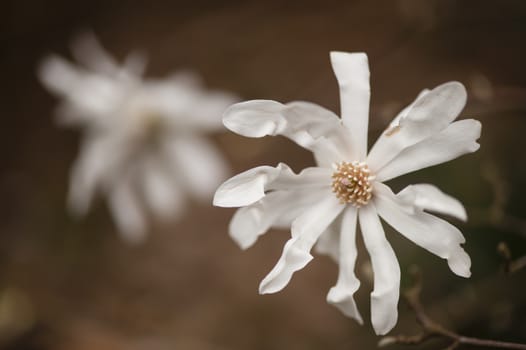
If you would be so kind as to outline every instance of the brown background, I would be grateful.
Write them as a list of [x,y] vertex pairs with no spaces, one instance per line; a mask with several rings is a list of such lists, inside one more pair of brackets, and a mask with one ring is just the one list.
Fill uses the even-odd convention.
[[[483,122],[482,149],[476,154],[395,180],[391,185],[396,190],[415,182],[432,182],[464,201],[471,219],[468,224],[456,223],[467,236],[467,250],[473,258],[473,278],[466,280],[454,276],[443,262],[392,232],[388,232],[401,263],[403,288],[411,282],[406,272],[415,262],[423,269],[425,286],[423,297],[431,315],[460,332],[475,336],[526,342],[525,271],[507,277],[499,272],[501,261],[494,248],[500,240],[508,242],[515,257],[526,254],[525,234],[526,156],[526,3],[522,1],[420,1],[416,0],[316,2],[169,1],[3,1],[0,16],[0,162],[0,348],[6,349],[371,349],[378,340],[369,324],[369,294],[371,287],[363,248],[357,270],[363,282],[357,300],[367,325],[361,327],[324,302],[327,291],[336,282],[337,268],[327,257],[318,257],[279,294],[259,297],[256,286],[278,259],[287,232],[270,232],[248,251],[243,252],[227,237],[226,228],[233,210],[214,208],[209,203],[192,203],[189,215],[179,222],[155,223],[146,244],[132,247],[119,239],[102,199],[84,220],[74,220],[65,211],[68,171],[78,149],[79,132],[57,128],[52,113],[57,101],[40,86],[35,73],[39,60],[51,51],[67,56],[69,43],[82,29],[93,29],[105,47],[120,59],[132,49],[142,49],[150,56],[149,75],[160,76],[182,68],[196,69],[205,79],[208,86],[237,92],[243,99],[310,100],[338,112],[338,89],[328,61],[329,50],[366,51],[370,57],[372,93],[370,140],[374,140],[396,112],[422,89],[450,80],[459,80],[469,88],[469,103],[463,115],[475,117]],[[253,140],[226,133],[212,137],[231,162],[233,174],[257,165],[286,162],[297,170],[312,163],[311,155],[281,137]],[[417,332],[413,314],[400,302],[400,322],[392,334]],[[503,198],[501,205],[491,210],[496,198]],[[428,348],[446,347],[440,341]],[[498,217],[501,208],[507,215]]]

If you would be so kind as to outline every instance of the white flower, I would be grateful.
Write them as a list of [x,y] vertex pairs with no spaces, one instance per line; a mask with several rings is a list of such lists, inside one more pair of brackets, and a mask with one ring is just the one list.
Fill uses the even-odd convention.
[[74,57],[85,66],[76,66],[57,56],[48,57],[43,63],[39,72],[41,80],[49,90],[63,99],[58,111],[61,123],[83,128],[84,136],[79,155],[72,169],[69,196],[69,208],[76,214],[83,215],[88,211],[94,195],[98,190],[108,196],[109,207],[118,227],[125,238],[135,241],[142,239],[146,231],[146,210],[162,218],[172,218],[180,215],[186,204],[187,193],[199,199],[208,199],[227,174],[227,167],[221,155],[209,141],[200,134],[221,129],[221,113],[236,100],[232,95],[220,92],[206,92],[194,76],[187,74],[178,74],[165,79],[145,79],[141,76],[146,63],[139,55],[129,55],[121,67],[100,46],[94,36],[86,35],[73,46]]
[[305,102],[280,103],[267,100],[254,100],[233,105],[224,114],[223,123],[231,130],[247,137],[262,137],[266,135],[284,135],[313,153],[317,164],[296,174],[284,163],[275,167],[263,166],[252,169],[231,178],[217,189],[214,200],[215,205],[225,207],[240,207],[230,222],[230,235],[243,249],[250,246],[271,227],[291,228],[291,239],[286,243],[281,257],[276,265],[260,284],[260,294],[279,292],[288,284],[294,272],[304,268],[313,257],[310,252],[315,244],[318,252],[328,254],[339,262],[338,282],[328,293],[327,300],[348,316],[363,322],[352,296],[360,284],[354,272],[356,257],[356,227],[359,222],[364,242],[371,259],[374,275],[374,289],[371,295],[372,324],[377,334],[385,334],[396,325],[400,282],[400,268],[394,252],[385,236],[380,217],[396,230],[418,245],[446,260],[454,274],[470,277],[470,258],[461,246],[465,240],[460,231],[449,223],[426,212],[431,211],[467,220],[466,213],[461,203],[429,184],[411,185],[395,195],[384,182],[406,173],[448,161],[479,149],[480,123],[473,119],[454,121],[466,103],[466,91],[461,83],[450,82],[422,92],[415,101],[398,115],[367,154],[367,135],[370,92],[368,60],[364,53],[331,52],[331,61],[340,89],[342,119],[320,106]]

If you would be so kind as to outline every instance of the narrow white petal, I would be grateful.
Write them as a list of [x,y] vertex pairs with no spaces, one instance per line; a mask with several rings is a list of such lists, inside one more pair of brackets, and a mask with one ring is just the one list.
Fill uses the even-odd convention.
[[256,137],[282,135],[292,140],[301,146],[314,152],[316,158],[324,164],[328,164],[345,158],[345,151],[349,149],[346,134],[340,120],[334,113],[315,104],[301,101],[284,104],[269,100],[255,100],[234,104],[224,114],[223,121],[226,127],[236,133],[249,137]]
[[340,235],[342,220],[342,215],[338,216],[322,234],[314,247],[314,251],[319,254],[327,255],[337,263],[339,262],[340,248]]
[[345,206],[339,203],[338,199],[331,193],[320,200],[307,210],[292,223],[291,232],[292,238],[285,244],[282,255],[275,266],[263,280],[260,285],[259,290],[260,294],[265,294],[278,292],[286,286],[292,277],[293,273],[303,268],[313,258],[310,252],[318,238],[329,225],[341,212]]
[[428,92],[420,95],[400,119],[398,125],[389,127],[378,139],[370,151],[367,158],[367,162],[369,166],[373,171],[377,171],[392,159],[405,148],[414,144],[428,137],[437,133],[445,128],[458,116],[465,105],[467,97],[466,91],[463,85],[457,82],[449,82],[439,86]]
[[224,207],[240,207],[254,203],[264,197],[266,191],[279,189],[290,190],[297,188],[329,187],[331,180],[331,170],[326,168],[320,168],[316,167],[308,168],[296,175],[286,164],[281,163],[276,167],[262,166],[251,169],[235,176],[223,183],[217,190],[214,197],[213,205]]
[[285,106],[279,102],[268,100],[253,100],[237,103],[231,106],[224,112],[223,119],[224,125],[230,130],[243,136],[257,138],[269,135],[277,135],[287,128],[287,121],[281,114]]
[[68,208],[76,215],[85,215],[89,208],[93,196],[96,190],[108,182],[124,156],[121,145],[120,140],[107,135],[93,135],[86,138],[83,142],[80,149],[80,153],[73,166],[71,173],[68,200]]
[[276,171],[281,171],[269,166],[261,166],[246,171],[231,178],[222,184],[216,191],[213,200],[213,205],[223,207],[239,207],[249,205],[256,202],[265,196],[265,184],[269,181],[269,177],[274,178]]
[[452,123],[446,128],[437,134],[404,149],[394,158],[376,173],[376,177],[377,181],[383,182],[407,173],[431,166],[449,161],[467,153],[475,152],[481,146],[475,141],[480,137],[481,129],[481,123],[472,119],[467,119]]
[[152,111],[162,119],[163,124],[174,132],[182,132],[199,130],[202,131],[214,131],[223,129],[221,120],[223,112],[226,108],[237,100],[235,96],[231,94],[223,92],[206,90],[199,84],[192,79],[185,78],[178,75],[169,79],[149,79],[144,81],[141,86],[140,95],[142,104],[141,109]]
[[396,128],[400,123],[400,120],[406,117],[411,109],[420,98],[427,94],[430,90],[428,89],[423,89],[417,96],[417,98],[410,104],[407,107],[403,108],[391,122],[386,130],[386,131],[390,129],[393,130],[392,128]]
[[335,286],[331,288],[327,296],[327,301],[335,306],[348,317],[355,319],[358,323],[363,324],[362,318],[358,310],[355,302],[353,296],[360,286],[360,282],[357,278],[354,272],[355,264],[357,256],[356,239],[357,213],[357,209],[349,205],[342,216],[340,239],[339,268],[338,280]]
[[435,186],[430,184],[417,184],[413,185],[410,185],[405,188],[396,195],[402,202],[411,202],[420,209],[447,215],[449,215],[463,221],[467,221],[467,214],[465,209],[461,202],[455,198],[443,192]]
[[41,65],[39,71],[39,77],[43,84],[53,93],[65,99],[65,103],[69,104],[68,109],[79,115],[87,117],[86,119],[93,122],[107,123],[108,114],[115,114],[114,108],[120,103],[127,87],[124,82],[119,82],[111,78],[88,73],[74,66],[65,60],[57,56],[53,55],[46,58]]
[[359,220],[363,238],[367,250],[370,256],[374,274],[374,289],[371,295],[371,317],[374,330],[379,335],[383,335],[390,331],[396,324],[398,316],[398,311],[397,307],[399,298],[400,282],[400,270],[398,262],[394,252],[391,246],[387,240],[382,226],[373,202],[359,209]]
[[132,243],[138,243],[145,239],[146,231],[146,223],[143,211],[136,195],[131,187],[131,182],[127,179],[122,179],[114,185],[109,196],[109,208],[117,225],[118,228],[124,239]]
[[271,227],[284,228],[289,228],[294,220],[310,206],[316,202],[325,191],[321,190],[313,191],[289,191],[282,190],[271,192],[254,204],[238,209],[232,218],[229,227],[229,235],[239,244],[242,249],[246,249],[255,243],[259,236],[267,232]]
[[332,169],[320,167],[310,167],[304,169],[298,174],[293,173],[289,167],[288,171],[282,171],[277,178],[276,178],[271,182],[269,182],[266,188],[268,190],[283,190],[296,189],[319,188],[331,187],[332,179],[331,177],[333,172]]
[[184,208],[184,196],[181,189],[168,169],[166,169],[166,165],[159,160],[149,156],[141,165],[141,181],[145,200],[152,212],[162,219],[175,218],[181,213]]
[[105,161],[99,156],[104,154],[101,148],[85,147],[80,149],[80,155],[73,165],[70,177],[70,182],[68,196],[68,208],[74,215],[81,216],[85,215],[88,211],[96,189],[100,184],[104,177]]
[[225,131],[222,122],[222,115],[228,107],[239,100],[239,98],[231,93],[220,91],[213,91],[201,89],[200,93],[197,94],[191,104],[188,104],[186,113],[182,113],[182,115],[188,115],[190,120],[193,122],[200,122],[195,125],[202,126],[204,130],[208,130],[208,126],[214,127],[214,130]]
[[72,43],[71,48],[72,53],[75,60],[91,70],[95,73],[106,75],[114,76],[119,73],[120,68],[115,60],[102,46],[92,31],[86,31],[77,37]]
[[132,51],[126,56],[124,61],[122,65],[122,74],[126,74],[128,78],[129,77],[139,79],[141,78],[146,70],[148,60],[147,56],[144,52],[140,51]]
[[370,96],[369,69],[367,55],[364,53],[331,52],[330,56],[333,69],[339,85],[340,91],[341,116],[344,124],[351,134],[350,141],[351,145],[352,159],[357,160],[364,160],[367,152],[367,140]]
[[420,210],[408,210],[408,203],[401,201],[387,186],[377,182],[374,189],[375,193],[374,202],[379,214],[387,223],[404,236],[418,245],[436,255],[448,261],[448,265],[455,274],[464,277],[469,277],[471,263],[469,257],[461,246],[465,241],[461,232],[455,227],[442,219]]
[[164,154],[168,163],[167,165],[177,177],[188,191],[197,198],[209,200],[212,195],[219,184],[227,178],[228,170],[226,163],[222,155],[216,147],[206,139],[198,136],[189,135],[187,136],[179,136],[171,138],[165,138],[163,141],[163,148]]
[[74,66],[64,59],[56,55],[50,55],[43,60],[39,68],[39,77],[42,83],[51,91],[58,94],[66,94],[70,89],[75,88],[78,82],[80,72]]

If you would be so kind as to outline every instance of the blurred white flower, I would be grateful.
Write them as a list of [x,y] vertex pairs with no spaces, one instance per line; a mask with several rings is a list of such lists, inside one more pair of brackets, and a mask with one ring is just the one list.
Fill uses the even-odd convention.
[[203,89],[196,77],[189,74],[179,74],[163,79],[146,79],[141,76],[146,62],[140,55],[134,54],[128,56],[122,65],[118,65],[101,47],[93,35],[87,34],[76,41],[72,49],[74,56],[83,66],[76,66],[57,56],[46,57],[40,68],[39,74],[42,82],[49,90],[63,99],[58,111],[61,123],[83,128],[84,136],[79,155],[72,169],[68,205],[75,214],[84,215],[89,209],[94,194],[99,191],[107,195],[110,210],[121,233],[132,242],[143,239],[146,231],[146,210],[162,218],[174,218],[181,214],[186,204],[187,194],[203,199],[210,198],[217,185],[227,177],[227,167],[222,156],[210,142],[200,134],[222,129],[221,115],[225,108],[236,101],[233,95],[221,92],[210,92]]
[[352,296],[361,284],[354,273],[356,257],[356,226],[359,221],[364,242],[371,259],[374,275],[374,289],[371,295],[372,324],[377,334],[386,334],[396,324],[400,282],[400,268],[395,254],[386,238],[379,217],[411,241],[444,259],[456,275],[470,277],[470,258],[461,246],[465,241],[461,232],[449,223],[425,211],[430,211],[450,215],[462,220],[468,219],[461,203],[430,184],[411,185],[395,195],[384,182],[407,173],[444,162],[477,150],[481,127],[478,121],[470,119],[453,122],[466,104],[466,91],[461,83],[450,82],[422,92],[415,101],[398,115],[367,154],[367,135],[370,92],[368,60],[364,53],[332,52],[331,57],[332,65],[340,87],[341,119],[332,112],[312,103],[296,102],[285,104],[267,100],[255,100],[235,104],[225,112],[223,122],[230,130],[248,137],[262,137],[266,135],[284,135],[313,153],[317,164],[296,174],[283,162],[276,167],[263,166],[252,169],[231,178],[217,189],[214,200],[215,205],[225,207],[239,207],[230,224],[230,235],[243,249],[250,246],[271,227],[291,228],[291,239],[286,243],[281,257],[276,265],[260,284],[260,294],[278,292],[288,284],[294,272],[303,268],[313,258],[310,252],[315,244],[318,252],[328,254],[340,263],[338,282],[328,293],[327,300],[348,316],[363,322]]

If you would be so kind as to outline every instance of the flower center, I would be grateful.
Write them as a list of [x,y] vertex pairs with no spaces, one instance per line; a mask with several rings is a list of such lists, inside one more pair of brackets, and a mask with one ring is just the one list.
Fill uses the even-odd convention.
[[372,196],[372,188],[371,181],[374,180],[375,176],[371,174],[367,165],[363,162],[354,161],[353,163],[343,162],[337,164],[337,168],[332,177],[332,189],[342,204],[349,203],[356,207],[360,207],[368,203]]
[[146,111],[137,114],[133,114],[132,118],[128,124],[130,136],[134,142],[141,146],[156,146],[161,136],[163,126],[161,115]]

